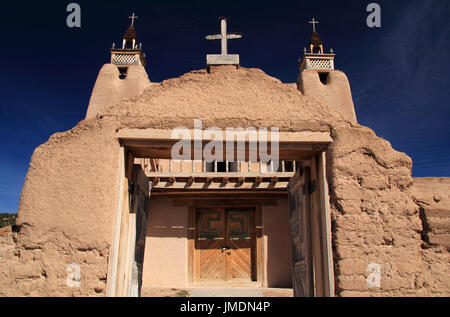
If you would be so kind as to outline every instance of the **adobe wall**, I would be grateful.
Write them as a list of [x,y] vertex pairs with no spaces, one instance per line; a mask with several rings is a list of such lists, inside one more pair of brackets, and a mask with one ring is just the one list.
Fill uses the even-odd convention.
[[431,177],[429,178],[414,178],[412,189],[415,200],[420,207],[421,217],[424,224],[423,239],[432,247],[443,247],[450,251],[450,178]]
[[[422,238],[424,228],[419,207],[415,202],[412,190],[413,180],[411,176],[412,161],[409,157],[392,149],[390,143],[377,137],[371,129],[360,126],[347,127],[338,125],[332,129],[334,142],[330,151],[329,172],[331,176],[330,187],[333,228],[333,241],[335,262],[336,294],[342,296],[450,296],[450,257],[447,251],[429,249],[429,245]],[[368,288],[367,279],[372,272],[366,271],[371,263],[379,264],[381,271],[381,287]]]
[[278,206],[263,206],[263,225],[264,247],[266,255],[265,258],[266,260],[265,267],[267,279],[267,286],[270,288],[292,288],[292,273],[291,250],[290,230],[289,221],[289,208],[287,199],[278,199]]
[[[34,151],[23,187],[16,224],[19,229],[6,249],[0,247],[0,296],[97,296],[105,294],[108,254],[112,239],[112,226],[115,207],[117,201],[119,145],[113,137],[114,129],[111,125],[111,119],[92,122],[81,122],[77,127],[70,131],[53,135],[46,144],[39,147]],[[67,266],[73,263],[79,265],[81,272],[81,287],[69,288],[66,282],[68,277]]]
[[320,80],[318,71],[312,70],[303,70],[299,75],[297,84],[300,91],[306,96],[313,98],[332,109],[337,111],[344,115],[347,120],[353,123],[357,123],[357,119],[349,82],[347,76],[342,72],[337,70],[329,71],[326,84],[322,83]]
[[151,86],[149,79],[144,67],[140,65],[132,65],[128,66],[127,76],[123,79],[119,78],[120,73],[117,66],[113,64],[105,64],[100,70],[93,89],[86,115],[86,119],[94,119],[100,111],[109,106],[117,104],[123,99],[137,96],[143,93],[143,91]]
[[144,259],[143,278],[142,287],[183,287],[188,285],[188,251],[187,247],[188,227],[188,207],[174,207],[171,199],[166,199],[158,197],[151,197],[148,219],[147,235]]

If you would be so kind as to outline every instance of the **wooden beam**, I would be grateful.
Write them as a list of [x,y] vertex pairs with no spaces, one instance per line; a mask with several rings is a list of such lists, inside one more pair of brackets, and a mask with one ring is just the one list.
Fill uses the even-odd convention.
[[205,197],[202,199],[194,199],[186,198],[182,199],[178,198],[172,200],[172,205],[175,207],[193,206],[200,207],[209,207],[213,206],[230,207],[243,207],[266,206],[277,206],[278,204],[277,199],[251,199],[229,198],[211,198]]
[[[152,196],[156,197],[160,197],[176,199],[221,199],[230,197],[230,191],[210,191],[212,192],[204,191],[174,191],[170,192],[164,191],[166,192],[152,192]],[[233,199],[248,199],[252,200],[257,199],[257,200],[266,199],[288,199],[287,191],[239,191],[232,192],[233,196]]]
[[161,180],[158,184],[153,186],[152,190],[156,192],[159,190],[179,190],[183,189],[210,190],[237,190],[235,189],[244,190],[262,190],[269,189],[273,190],[286,189],[289,182],[289,180],[272,182],[272,180],[265,182],[255,183],[257,182],[230,182],[229,178],[224,177],[222,182],[200,183],[196,182],[192,183],[184,181],[168,180]]
[[[135,129],[125,128],[118,131],[118,139],[125,140],[131,139],[136,140],[172,140],[172,129]],[[279,131],[279,138],[280,142],[299,142],[322,143],[329,143],[333,142],[329,132],[319,132],[307,131],[291,132]],[[206,142],[212,141],[212,138],[205,138],[204,131],[190,129],[191,136],[197,135],[201,135]],[[248,140],[247,136],[246,140]]]
[[[144,140],[129,139],[120,141],[136,157],[171,159],[172,149],[178,140]],[[279,142],[278,147],[279,155],[280,159],[286,160],[305,159],[311,156],[313,153],[321,151],[328,146],[329,142],[320,143],[308,142],[298,143],[300,142]],[[227,157],[237,157],[238,144],[235,142],[234,146],[228,150],[225,141],[223,145],[224,153],[224,159]],[[249,145],[247,142],[244,147],[245,149],[245,158],[247,162],[249,159]],[[190,158],[193,159],[193,146],[191,141],[186,141],[190,144],[189,151]],[[271,143],[268,141],[267,148],[268,154],[271,154]],[[260,159],[258,149],[257,158]],[[203,147],[208,143],[204,142]]]
[[279,179],[286,178],[292,178],[295,174],[294,172],[276,173],[265,173],[255,172],[251,173],[245,172],[213,173],[214,172],[198,173],[182,173],[178,172],[172,173],[160,173],[150,172],[146,174],[150,179],[154,177],[163,178],[175,177],[176,178],[188,178],[192,177],[199,178],[221,178],[228,177],[231,179],[235,178],[238,179],[242,177],[245,178],[256,178],[260,177],[261,179],[265,178],[266,179],[271,179],[274,177],[278,177]]
[[[171,148],[154,148],[152,147],[144,148],[128,147],[128,149],[135,157],[144,158],[172,159]],[[280,148],[279,153],[279,159],[288,161],[293,160],[309,160],[315,151],[311,148],[307,150],[297,150],[299,149],[292,150],[284,149]],[[247,152],[245,156],[245,161],[250,160]],[[226,157],[226,153],[224,153],[224,160]],[[260,159],[259,154],[257,159]]]

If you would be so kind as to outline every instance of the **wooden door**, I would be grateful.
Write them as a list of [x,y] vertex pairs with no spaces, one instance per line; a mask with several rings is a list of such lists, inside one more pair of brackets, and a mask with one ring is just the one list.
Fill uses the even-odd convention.
[[146,237],[148,213],[150,194],[150,185],[147,177],[141,165],[134,165],[131,186],[132,184],[131,199],[131,213],[133,221],[132,240],[131,242],[134,249],[131,272],[131,279],[130,283],[129,296],[135,297],[140,295],[140,290],[142,282],[142,276]]
[[299,297],[309,297],[314,296],[313,285],[310,228],[310,197],[309,192],[311,191],[309,177],[309,168],[304,169],[302,168],[297,171],[295,175],[291,180],[288,187],[291,237],[292,262],[293,266],[293,278],[294,296]]
[[256,259],[255,248],[254,210],[250,209],[201,208],[197,208],[196,213],[195,267],[194,272],[196,282],[216,282],[220,283],[231,282],[250,282],[254,277],[256,273],[254,259]]
[[196,228],[197,233],[195,245],[196,257],[196,276],[198,281],[224,281],[226,278],[226,265],[223,248],[225,245],[225,237],[226,233],[225,228],[225,213],[224,209],[215,208],[217,209],[197,209],[196,214]]
[[251,281],[253,276],[255,259],[254,253],[255,249],[254,228],[254,210],[244,209],[227,209],[226,212],[226,249],[225,254],[227,263],[226,276],[226,281]]

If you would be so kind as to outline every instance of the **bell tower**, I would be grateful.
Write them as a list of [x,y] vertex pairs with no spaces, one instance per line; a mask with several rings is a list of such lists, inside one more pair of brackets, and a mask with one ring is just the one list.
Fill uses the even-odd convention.
[[107,107],[118,103],[125,98],[130,98],[142,94],[144,90],[149,88],[151,84],[145,68],[146,64],[145,54],[142,49],[142,44],[138,42],[136,32],[134,25],[135,21],[138,17],[134,13],[129,17],[131,20],[131,24],[126,31],[122,39],[121,47],[117,47],[114,42],[110,50],[111,56],[110,63],[103,65],[97,77],[91,96],[88,108],[86,115],[86,119],[94,119]]
[[313,31],[310,38],[309,45],[309,49],[304,48],[304,55],[300,63],[299,69],[301,71],[305,69],[311,69],[315,70],[319,72],[326,72],[334,70],[334,60],[335,54],[331,48],[329,55],[324,53],[324,47],[323,42],[321,38],[316,29],[316,24],[320,23],[313,18],[309,23],[313,25]]
[[138,17],[134,13],[129,17],[132,21],[131,24],[126,31],[122,39],[122,44],[121,48],[116,48],[115,42],[110,50],[111,54],[111,64],[117,65],[122,76],[126,76],[127,72],[128,66],[133,65],[140,65],[145,67],[146,65],[145,53],[143,53],[142,47],[142,43],[138,43],[136,32],[134,25],[135,21]]
[[324,44],[316,29],[316,24],[320,23],[313,18],[309,23],[313,25],[313,30],[309,42],[308,48],[304,48],[304,54],[299,65],[300,74],[297,81],[298,90],[304,95],[310,97],[335,110],[343,114],[346,119],[353,123],[357,122],[349,81],[345,73],[335,69],[335,65],[334,61],[335,55],[332,48],[329,53],[325,53]]

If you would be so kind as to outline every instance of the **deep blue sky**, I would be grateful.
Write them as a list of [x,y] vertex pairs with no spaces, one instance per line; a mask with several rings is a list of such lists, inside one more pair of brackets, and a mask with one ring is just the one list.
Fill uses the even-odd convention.
[[359,123],[370,127],[393,144],[394,148],[411,156],[414,162],[413,176],[450,176],[450,143],[449,139],[450,103],[449,55],[450,49],[450,0],[393,0],[377,1],[382,7],[382,28],[371,29],[366,26],[366,7],[371,1],[360,0],[234,1],[169,1],[75,1],[82,7],[82,26],[78,29],[69,29],[66,25],[66,5],[73,1],[2,1],[0,21],[2,28],[0,57],[2,62],[0,117],[0,131],[3,142],[0,154],[0,212],[15,212],[32,152],[53,133],[69,130],[84,118],[90,96],[98,71],[103,64],[109,61],[109,49],[114,41],[118,44],[130,21],[127,17],[134,11],[140,18],[136,23],[139,41],[143,42],[148,61],[147,71],[151,80],[156,82],[175,77],[192,70],[205,68],[205,54],[220,52],[219,43],[205,42],[204,35],[219,33],[218,16],[229,17],[229,31],[244,33],[244,39],[230,42],[230,53],[239,53],[243,67],[257,67],[285,82],[295,82],[298,75],[297,62],[310,37],[311,27],[307,22],[313,17],[319,20],[318,30],[325,43],[326,50],[333,48],[336,53],[336,68],[345,72],[350,80]]

